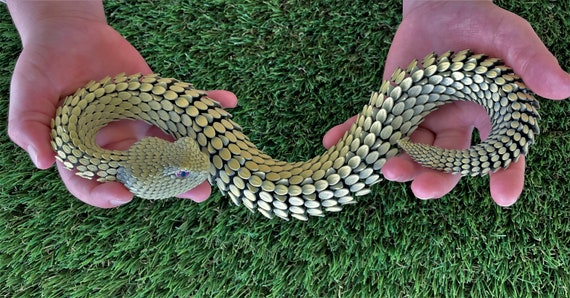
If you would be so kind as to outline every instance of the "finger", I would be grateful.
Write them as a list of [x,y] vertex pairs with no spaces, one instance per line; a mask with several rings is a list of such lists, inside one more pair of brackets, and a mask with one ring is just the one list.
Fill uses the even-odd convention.
[[[450,192],[457,184],[462,175],[445,173],[430,169],[425,169],[416,177],[412,183],[411,188],[415,196],[421,199],[432,199],[439,198]],[[470,144],[472,128],[467,126],[458,126],[456,129],[439,132],[434,141],[433,145],[441,148],[456,149],[468,148]]]
[[[384,176],[387,180],[399,182],[405,182],[413,180],[420,174],[426,170],[426,169],[414,161],[409,155],[404,152],[387,160],[386,164],[381,169]],[[429,144],[433,144],[436,138],[435,134],[431,131],[422,127],[418,127],[410,136],[410,140],[415,143]]]
[[410,187],[415,196],[420,199],[437,199],[442,197],[451,191],[458,183],[461,177],[459,174],[450,174],[428,169],[417,176],[412,183]]
[[196,202],[202,202],[209,198],[209,197],[211,193],[211,187],[207,180],[196,187],[189,191],[184,193],[177,196],[175,197],[186,199],[190,199]]
[[12,77],[10,92],[10,100],[8,126],[8,133],[11,139],[19,146],[27,151],[35,166],[41,169],[49,168],[55,162],[54,153],[50,144],[51,120],[56,108],[54,104],[58,99],[51,87],[41,83],[46,81],[42,78],[35,78],[33,74],[27,75],[23,75],[17,66]]
[[570,74],[566,73],[560,66],[557,60],[550,52],[542,42],[529,23],[523,20],[518,16],[510,12],[506,11],[506,17],[499,19],[505,24],[514,24],[517,26],[497,26],[495,30],[488,32],[495,32],[494,38],[489,39],[493,43],[489,46],[494,46],[497,53],[502,53],[503,58],[524,80],[526,85],[537,94],[543,97],[554,99],[562,99],[570,97]]
[[490,173],[490,185],[491,195],[494,201],[500,206],[509,206],[515,203],[518,199],[522,191],[524,184],[525,160],[525,156],[521,155],[517,162],[512,163],[507,169],[501,169],[494,173]]
[[335,126],[328,131],[327,132],[324,136],[323,139],[323,146],[327,149],[328,149],[338,143],[338,142],[350,128],[357,118],[357,116],[353,116],[347,120],[343,123]]
[[406,182],[411,181],[420,174],[422,170],[420,164],[415,163],[407,154],[403,153],[387,160],[383,167],[382,167],[381,171],[385,179],[396,182]]
[[382,169],[382,172],[387,180],[401,182],[413,181],[411,184],[411,190],[417,198],[424,199],[433,199],[440,198],[451,191],[457,184],[461,177],[459,174],[450,174],[427,168],[422,167],[407,156],[403,157],[396,157],[388,160]]
[[94,180],[89,180],[76,175],[74,172],[67,170],[60,162],[56,162],[58,169],[64,183],[72,195],[76,197],[80,200],[92,206],[103,208],[111,208],[119,206],[129,202],[132,200],[133,196],[121,183],[115,182],[110,182],[100,183]]
[[426,200],[429,199],[437,199],[442,197],[451,191],[456,186],[462,176],[456,173],[452,174],[430,169],[427,169],[416,176],[410,186],[412,191],[417,198]]
[[223,90],[210,90],[212,91],[207,91],[208,96],[213,99],[217,101],[225,108],[233,108],[237,106],[237,102],[238,102],[237,98],[235,94],[229,91]]
[[426,169],[420,172],[414,179],[410,187],[415,196],[420,199],[434,199],[441,198],[452,190],[457,184],[461,178],[461,174],[454,174],[446,173],[431,169]]
[[8,125],[8,133],[13,142],[25,150],[36,167],[40,169],[47,169],[55,162],[54,152],[50,145],[50,133],[51,129],[41,122],[27,119],[27,118],[15,120],[13,116]]

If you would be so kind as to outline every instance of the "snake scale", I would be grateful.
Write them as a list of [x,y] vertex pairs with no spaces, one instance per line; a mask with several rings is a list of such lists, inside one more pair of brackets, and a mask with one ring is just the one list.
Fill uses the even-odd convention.
[[[505,167],[526,153],[538,134],[538,101],[517,75],[499,59],[466,51],[432,54],[420,61],[415,60],[405,69],[397,69],[390,80],[383,82],[379,92],[373,92],[369,101],[358,115],[356,121],[340,141],[321,155],[304,162],[278,161],[260,151],[248,138],[221,105],[190,84],[156,75],[119,75],[91,82],[65,99],[52,122],[52,146],[59,161],[82,177],[99,181],[120,181],[136,196],[149,199],[167,198],[188,190],[207,179],[236,204],[243,204],[252,211],[257,210],[267,217],[294,218],[306,220],[311,216],[323,216],[325,212],[338,212],[347,204],[355,203],[355,197],[368,194],[372,185],[382,180],[380,170],[387,160],[403,149],[420,164],[437,170],[465,175],[483,175]],[[431,111],[454,100],[472,101],[484,106],[491,120],[492,129],[487,139],[465,150],[450,150],[410,142],[408,137]],[[143,138],[126,151],[106,150],[95,143],[96,132],[110,122],[124,118],[141,119],[160,128],[175,138],[175,143],[155,138]]]

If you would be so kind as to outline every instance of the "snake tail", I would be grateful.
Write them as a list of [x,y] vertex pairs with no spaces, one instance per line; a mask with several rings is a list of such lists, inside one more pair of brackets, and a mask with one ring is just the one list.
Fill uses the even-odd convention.
[[[327,212],[339,212],[344,205],[356,203],[356,198],[370,193],[370,187],[382,180],[381,170],[387,159],[399,153],[402,148],[421,165],[442,171],[464,175],[483,175],[507,167],[528,151],[538,133],[539,105],[533,94],[516,74],[499,59],[466,51],[431,54],[420,61],[415,60],[405,69],[397,69],[389,80],[382,83],[379,92],[373,92],[369,101],[358,115],[356,121],[339,142],[321,155],[304,162],[286,162],[273,159],[255,146],[228,112],[204,92],[196,89],[190,84],[156,75],[121,75],[88,84],[66,99],[52,123],[52,144],[58,160],[81,176],[102,181],[118,181],[150,186],[130,190],[141,198],[158,199],[172,196],[174,185],[181,185],[176,192],[206,178],[236,204],[261,213],[269,218],[278,217],[288,220],[292,218],[306,220],[311,216],[323,216]],[[469,101],[482,105],[491,119],[491,134],[480,143],[464,150],[451,150],[410,142],[408,137],[428,114],[442,105],[458,100]],[[108,123],[123,118],[140,119],[157,126],[178,140],[183,139],[191,153],[180,153],[181,149],[169,149],[169,142],[151,140],[137,143],[127,151],[105,150],[96,145],[95,138],[97,131]],[[151,155],[134,160],[131,150],[168,152],[171,157]],[[132,168],[142,169],[136,172]]]

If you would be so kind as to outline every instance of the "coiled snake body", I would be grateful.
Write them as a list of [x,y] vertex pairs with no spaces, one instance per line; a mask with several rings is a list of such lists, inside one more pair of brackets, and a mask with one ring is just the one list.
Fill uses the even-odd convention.
[[[397,154],[401,147],[422,165],[439,170],[467,175],[482,175],[507,167],[522,154],[526,154],[538,133],[538,103],[519,77],[498,59],[467,51],[430,54],[421,61],[413,61],[406,70],[397,69],[389,81],[384,81],[379,92],[374,92],[350,129],[338,143],[323,154],[308,161],[290,163],[273,159],[256,148],[220,104],[189,84],[156,75],[119,75],[88,84],[67,98],[52,122],[52,145],[58,160],[82,177],[104,181],[120,181],[137,196],[149,199],[167,198],[191,189],[206,179],[230,197],[234,203],[260,212],[267,217],[295,218],[305,220],[310,216],[323,216],[325,211],[340,211],[345,204],[355,203],[354,197],[369,193],[369,187],[381,180],[380,170],[387,159]],[[492,129],[488,139],[466,150],[450,150],[410,142],[407,138],[429,112],[453,100],[473,101],[484,106],[491,119]],[[172,143],[156,138],[143,138],[126,151],[104,150],[95,143],[95,134],[109,122],[125,118],[140,119],[157,126],[178,140]]]

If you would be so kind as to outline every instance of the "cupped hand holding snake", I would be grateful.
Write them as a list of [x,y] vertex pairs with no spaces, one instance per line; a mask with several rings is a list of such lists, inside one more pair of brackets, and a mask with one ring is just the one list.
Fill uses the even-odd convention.
[[[111,73],[127,72],[132,73],[151,73],[151,69],[138,52],[117,32],[107,25],[101,1],[80,1],[76,2],[62,1],[8,1],[10,11],[23,43],[23,49],[12,76],[8,131],[13,141],[27,151],[36,166],[41,169],[45,169],[53,165],[55,159],[50,143],[50,122],[62,98],[71,93],[93,78],[101,78]],[[80,178],[58,164],[58,168],[64,183],[71,193],[85,203],[102,208],[114,207],[128,202],[134,197],[121,183],[101,183]],[[126,121],[112,124],[100,132],[98,139],[99,144],[110,149],[125,149],[136,140],[148,135],[165,135],[160,130],[141,122]],[[210,193],[210,185],[205,182],[193,190],[179,196],[200,201],[206,200]],[[212,91],[209,95],[219,101],[226,107],[234,107],[238,101],[232,93],[225,91]]]
[[[518,73],[531,90],[543,97],[553,99],[561,99],[570,97],[570,75],[561,69],[556,59],[548,50],[528,23],[522,18],[497,6],[490,1],[404,1],[403,20],[393,40],[385,65],[384,78],[388,79],[396,67],[404,67],[413,59],[420,58],[433,51],[438,52],[468,48],[476,52],[484,52],[496,57],[500,57]],[[472,128],[477,128],[482,139],[489,134],[490,126],[487,115],[481,107],[467,102],[458,102],[444,106],[427,116],[425,120],[410,138],[415,141],[447,148],[465,148],[470,145]],[[460,176],[440,172],[422,167],[409,158],[406,153],[388,160],[382,169],[384,176],[389,180],[403,182],[412,180],[411,189],[418,198],[439,198],[448,193],[458,183]],[[519,161],[508,168],[490,174],[490,189],[492,197],[497,204],[505,206],[514,204],[523,190],[525,161],[523,156]],[[352,119],[332,129],[324,138],[325,146],[332,146],[353,121]]]
[[[8,5],[25,46],[15,69],[11,87],[9,133],[12,139],[29,153],[37,167],[46,168],[54,163],[53,151],[49,142],[50,121],[62,96],[70,94],[87,81],[113,73],[149,73],[150,69],[136,50],[115,31],[106,24],[102,4],[97,2],[61,3],[49,3],[40,10],[37,4],[13,1]],[[390,74],[396,66],[405,66],[411,59],[424,57],[428,52],[468,48],[502,57],[520,73],[530,87],[540,95],[551,98],[562,98],[570,96],[568,75],[562,71],[552,56],[523,20],[489,3],[420,3],[404,2],[404,20],[394,40],[386,66],[386,74]],[[487,115],[483,112],[473,113],[471,104],[455,103],[430,114],[412,139],[445,147],[467,144],[473,125],[481,130],[482,137],[488,132]],[[387,178],[398,181],[415,180],[412,187],[418,197],[441,197],[457,183],[458,177],[423,169],[403,155],[389,161],[382,170]],[[129,201],[133,195],[118,183],[99,183],[77,177],[59,166],[62,178],[69,190],[82,201],[95,206],[110,207]],[[524,158],[507,170],[495,173],[491,179],[491,194],[500,205],[512,204],[521,191],[524,174]],[[142,124],[118,123],[121,134],[116,135],[117,129],[107,129],[99,135],[98,142],[109,148],[123,149],[142,136],[162,134],[157,130]],[[236,100],[232,93],[217,91],[208,94],[226,107],[234,107]],[[199,201],[209,196],[209,185],[203,184],[189,195]],[[334,128],[324,139],[325,145],[332,144],[343,127]],[[450,117],[457,117],[465,125],[449,127]],[[52,14],[50,18],[44,18],[46,13]],[[500,21],[508,16],[510,21]],[[511,193],[503,194],[508,188]],[[36,18],[28,17],[36,13]],[[434,19],[445,23],[438,24]]]

